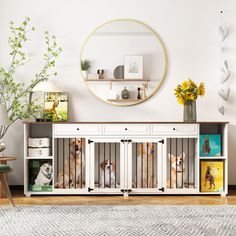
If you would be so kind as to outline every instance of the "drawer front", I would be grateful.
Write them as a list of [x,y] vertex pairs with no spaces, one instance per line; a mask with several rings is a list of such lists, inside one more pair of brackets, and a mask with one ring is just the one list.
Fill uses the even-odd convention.
[[153,134],[176,135],[198,135],[198,124],[158,124],[156,125],[151,125],[151,133]]
[[101,125],[97,124],[54,124],[54,134],[55,136],[70,135],[74,136],[79,135],[86,135],[90,134],[94,135],[101,134],[102,128],[101,130]]
[[135,124],[113,124],[109,125],[104,125],[103,133],[109,135],[115,134],[128,135],[136,135],[149,134],[149,125]]

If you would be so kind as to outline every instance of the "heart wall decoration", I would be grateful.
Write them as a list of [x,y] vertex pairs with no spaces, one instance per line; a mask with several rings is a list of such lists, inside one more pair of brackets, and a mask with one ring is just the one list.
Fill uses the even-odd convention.
[[222,106],[218,108],[218,110],[223,116],[225,111],[224,106]]
[[230,93],[230,89],[228,86],[227,88],[223,88],[219,89],[218,93],[220,97],[226,101],[228,101]]

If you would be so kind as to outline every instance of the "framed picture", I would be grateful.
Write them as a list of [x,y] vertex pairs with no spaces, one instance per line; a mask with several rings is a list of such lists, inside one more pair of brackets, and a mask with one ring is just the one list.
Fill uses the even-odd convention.
[[29,160],[29,164],[28,166],[29,170],[28,174],[29,172],[28,180],[29,178],[28,189],[29,191],[44,192],[51,192],[52,190],[53,170],[52,164],[52,160],[46,159],[44,160],[40,159],[37,159],[33,160]]
[[203,134],[205,135],[200,135],[200,156],[203,157],[217,157],[221,156],[221,135],[219,134]]
[[143,56],[125,56],[125,64],[124,68],[125,70],[124,75],[125,79],[143,79]]
[[224,161],[222,160],[217,161],[209,160],[201,160],[200,170],[201,180],[200,186],[201,192],[223,192],[224,190]]
[[45,92],[44,105],[44,116],[45,116],[55,122],[60,121],[67,121],[68,119],[68,93],[66,92],[47,92],[46,94]]

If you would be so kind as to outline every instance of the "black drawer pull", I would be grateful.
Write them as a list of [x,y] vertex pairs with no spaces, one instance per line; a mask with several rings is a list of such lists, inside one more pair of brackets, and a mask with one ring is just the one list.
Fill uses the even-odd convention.
[[176,128],[173,128],[173,130],[176,130]]
[[78,127],[77,130],[80,130]]
[[126,127],[125,130],[128,130]]

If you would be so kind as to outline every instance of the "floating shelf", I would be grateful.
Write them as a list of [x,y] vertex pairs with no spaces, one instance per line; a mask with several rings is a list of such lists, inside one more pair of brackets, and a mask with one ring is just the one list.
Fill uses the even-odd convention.
[[215,156],[212,156],[208,157],[199,157],[200,160],[222,160],[227,158],[225,156],[221,156],[217,157]]
[[26,157],[24,158],[28,160],[41,159],[53,159],[53,156],[48,156],[46,157]]
[[124,103],[139,102],[144,100],[142,99],[109,99],[106,101],[113,102],[120,103]]
[[112,84],[113,82],[117,83],[122,82],[145,82],[148,86],[148,82],[150,82],[150,79],[85,79],[86,82],[109,82],[110,84],[110,89],[112,89]]

